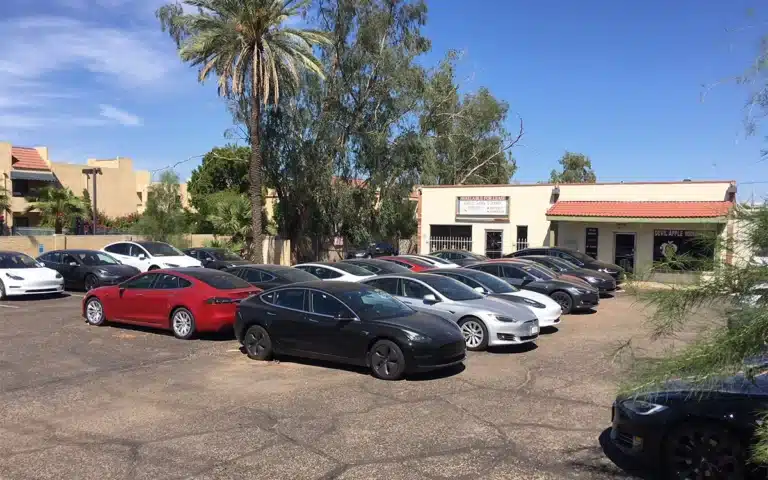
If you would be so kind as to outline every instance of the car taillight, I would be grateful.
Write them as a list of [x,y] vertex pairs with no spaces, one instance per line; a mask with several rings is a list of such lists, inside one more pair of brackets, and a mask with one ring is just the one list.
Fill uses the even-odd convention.
[[208,304],[226,304],[239,303],[240,299],[235,299],[223,297],[216,297],[206,300],[207,305]]

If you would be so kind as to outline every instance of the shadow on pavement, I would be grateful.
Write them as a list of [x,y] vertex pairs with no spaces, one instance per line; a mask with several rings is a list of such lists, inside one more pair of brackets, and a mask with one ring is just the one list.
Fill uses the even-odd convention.
[[601,299],[610,299],[615,297],[614,293],[612,292],[603,292],[599,294],[599,295]]
[[546,326],[540,328],[540,334],[543,334],[548,335],[553,334],[559,332],[559,328],[555,326]]
[[[143,326],[129,324],[115,323],[107,321],[104,325],[104,328],[114,328],[122,330],[141,332],[160,335],[168,337],[174,337],[172,331],[160,328]],[[233,341],[235,338],[233,330],[231,328],[216,332],[201,332],[194,336],[190,341]],[[178,341],[183,342],[186,340],[179,340]]]
[[493,346],[488,348],[487,352],[493,354],[508,354],[523,353],[535,350],[539,346],[534,342],[530,342],[523,344],[515,345]]
[[[8,296],[1,301],[9,303],[17,303],[21,304],[26,303],[34,303],[40,301],[50,301],[73,297],[69,292],[65,292],[61,293],[55,293],[31,295],[12,296]],[[79,299],[81,297],[75,297]]]
[[570,315],[578,316],[585,315],[592,315],[597,313],[597,310],[593,308],[589,308],[591,309],[581,310],[576,310],[571,312]]

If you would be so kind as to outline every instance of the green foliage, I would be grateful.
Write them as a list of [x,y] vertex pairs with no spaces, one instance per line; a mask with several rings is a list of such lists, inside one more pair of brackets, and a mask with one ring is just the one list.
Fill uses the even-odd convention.
[[62,234],[64,225],[71,225],[76,218],[83,218],[86,212],[87,208],[82,199],[74,195],[69,188],[60,188],[48,186],[41,189],[36,198],[27,198],[29,204],[26,210],[28,212],[38,211],[41,217],[41,225],[53,227],[56,234]]
[[459,57],[457,52],[451,51],[429,78],[425,90],[423,111],[420,116],[421,133],[426,136],[429,145],[427,161],[422,172],[422,184],[507,184],[518,167],[510,151],[523,136],[523,121],[514,137],[505,129],[509,108],[508,104],[495,98],[487,88],[481,88],[476,92],[460,96],[458,92],[459,87],[456,82],[456,63]]
[[176,240],[187,231],[187,221],[181,200],[178,175],[170,171],[165,171],[161,176],[160,181],[150,186],[147,199],[146,208],[136,226],[137,232],[154,240],[170,242],[172,239]]
[[[768,265],[753,256],[768,244],[768,208],[738,208],[734,214],[737,232],[743,232],[743,245],[719,244],[711,265],[712,275],[701,275],[694,285],[674,285],[670,288],[640,294],[640,299],[652,308],[653,313],[649,321],[652,339],[673,338],[683,330],[694,328],[700,332],[694,340],[659,359],[634,358],[633,367],[622,389],[627,394],[643,393],[658,388],[671,379],[679,379],[703,392],[717,387],[724,377],[742,372],[748,377],[761,373],[745,365],[746,360],[765,353],[768,340],[768,295],[759,295],[755,288],[768,283]],[[758,427],[758,443],[753,459],[764,462],[768,459],[768,423]],[[701,324],[698,312],[716,316],[715,320]],[[723,261],[727,252],[734,260],[732,264]]]
[[566,151],[559,161],[561,167],[561,171],[553,170],[550,175],[550,183],[596,183],[596,176],[592,168],[591,160],[584,154],[570,152]]
[[226,191],[217,194],[209,199],[209,205],[207,209],[210,212],[207,219],[211,222],[217,234],[229,236],[236,242],[244,242],[250,238],[251,206],[249,200],[245,195]]
[[244,194],[248,192],[248,166],[252,150],[248,147],[229,145],[227,146],[214,148],[204,156],[200,165],[192,171],[191,177],[187,184],[191,204],[199,213],[208,214],[205,210],[208,202],[207,196],[220,192],[226,191]]
[[6,189],[0,186],[0,216],[6,213],[10,213],[10,208],[11,198]]

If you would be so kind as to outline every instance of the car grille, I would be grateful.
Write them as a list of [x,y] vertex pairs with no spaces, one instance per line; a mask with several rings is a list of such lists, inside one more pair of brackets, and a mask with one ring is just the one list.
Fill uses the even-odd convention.
[[624,447],[629,448],[633,448],[633,436],[622,431],[618,428],[614,426],[614,431],[612,435],[613,440],[618,444]]

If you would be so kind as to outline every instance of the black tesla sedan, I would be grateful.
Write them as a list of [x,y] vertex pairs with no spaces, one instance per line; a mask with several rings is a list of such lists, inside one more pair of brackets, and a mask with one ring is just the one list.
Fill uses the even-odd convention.
[[598,289],[600,293],[607,293],[616,290],[616,280],[609,274],[579,267],[572,263],[556,257],[540,255],[530,255],[532,256],[515,257],[532,261],[545,266],[556,272],[577,277],[587,282],[592,286]]
[[624,279],[625,272],[620,266],[610,263],[599,261],[581,252],[563,247],[543,247],[541,248],[531,248],[519,250],[513,253],[505,255],[505,257],[520,257],[534,255],[543,255],[561,258],[570,262],[581,268],[592,270],[609,274],[620,284]]
[[102,286],[118,284],[140,273],[139,269],[131,266],[121,264],[118,260],[105,252],[90,250],[56,250],[45,253],[36,259],[49,268],[56,270],[63,276],[65,283],[65,288],[81,288],[88,290]]
[[599,303],[599,294],[597,289],[589,287],[585,284],[577,284],[557,277],[555,273],[531,263],[521,263],[506,261],[490,261],[471,265],[465,268],[479,270],[494,275],[519,288],[544,294],[549,296],[561,306],[563,313],[569,313],[576,310],[584,310],[596,307]]
[[466,266],[470,264],[489,260],[486,256],[480,255],[464,250],[441,250],[430,253],[430,256],[434,256],[461,266]]
[[461,331],[455,323],[432,314],[417,312],[386,293],[373,287],[353,282],[327,281],[316,281],[277,288],[249,298],[238,305],[234,328],[237,339],[243,344],[249,357],[258,360],[267,360],[276,353],[334,361],[368,367],[379,379],[396,380],[408,373],[449,367],[463,362],[466,354],[466,345]]
[[248,264],[252,262],[243,259],[228,250],[221,248],[215,248],[204,247],[200,248],[192,248],[181,250],[187,255],[199,260],[204,267],[221,270],[226,268],[230,268],[239,265]]
[[382,256],[390,256],[398,254],[398,249],[386,242],[378,242],[374,243],[370,243],[368,246],[359,246],[348,251],[346,258],[348,259],[363,258],[374,258]]
[[410,270],[400,265],[398,265],[390,261],[374,259],[367,259],[352,259],[344,260],[339,263],[343,263],[355,265],[369,271],[375,275],[384,274],[409,273]]
[[752,472],[756,469],[746,464],[756,425],[761,423],[768,408],[768,377],[760,374],[752,380],[738,374],[704,391],[690,388],[681,382],[673,382],[661,391],[629,398],[618,397],[612,408],[611,442],[627,455],[647,465],[659,465],[663,478],[680,479],[744,479],[753,474],[755,478],[766,478],[764,469]]
[[241,278],[253,286],[266,290],[274,287],[303,282],[318,280],[318,277],[305,271],[287,266],[264,264],[253,264],[233,267],[225,269],[226,272],[233,274]]

